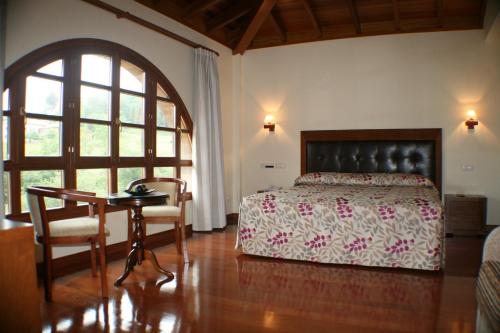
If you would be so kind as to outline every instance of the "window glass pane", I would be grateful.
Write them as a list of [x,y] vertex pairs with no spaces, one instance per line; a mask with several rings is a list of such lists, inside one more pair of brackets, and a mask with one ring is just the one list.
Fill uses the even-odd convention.
[[110,120],[110,106],[111,92],[107,90],[103,89],[94,88],[82,85],[81,88],[81,107],[80,116],[81,118],[103,120]]
[[10,110],[10,89],[5,89],[2,96],[2,110],[5,111]]
[[126,188],[127,184],[133,180],[144,178],[144,168],[137,167],[135,168],[118,168],[117,174],[118,180],[118,191],[124,191]]
[[181,133],[181,159],[184,160],[191,160],[192,158],[192,146],[191,139],[188,133]]
[[25,135],[25,156],[61,156],[61,128],[62,122],[58,121],[37,119],[28,117],[26,118]]
[[191,192],[192,186],[192,167],[181,167],[181,179],[185,180],[187,183],[187,192]]
[[145,91],[144,86],[145,88],[145,72],[140,68],[122,59],[120,70],[120,88],[129,90],[143,93]]
[[3,186],[4,204],[5,214],[9,214],[11,213],[10,192],[10,172],[5,171],[3,175]]
[[105,125],[85,123],[80,123],[80,156],[109,156],[109,140],[110,142],[109,126]]
[[127,123],[138,124],[144,124],[144,98],[142,97],[121,93],[120,96],[120,121]]
[[[35,170],[31,171],[21,171],[21,211],[28,211],[28,207],[26,197],[26,188],[30,186],[47,186],[61,188],[62,186],[62,177],[63,173],[62,170]],[[50,198],[46,198],[45,203],[47,208],[54,208],[62,206],[62,200]]]
[[86,191],[91,192],[95,192],[98,197],[106,197],[109,193],[109,169],[77,169],[77,186],[78,190]]
[[48,115],[62,115],[62,92],[63,84],[58,81],[29,76],[26,81],[26,100],[25,104],[27,113],[32,113]]
[[161,101],[157,101],[157,126],[173,128],[175,128],[176,124],[175,123],[175,104],[168,102]]
[[140,157],[144,156],[144,130],[139,128],[135,128],[124,126],[120,127],[120,142],[119,153],[121,157]]
[[9,141],[10,135],[10,117],[4,116],[3,117],[3,125],[2,123],[3,130],[2,134],[3,150],[3,160],[9,160],[10,158],[10,139]]
[[81,74],[81,80],[94,83],[110,86],[111,84],[111,57],[104,55],[97,55],[90,54],[86,55],[82,55]]
[[164,90],[158,83],[157,85],[157,96],[160,97],[167,98],[169,97],[167,93]]
[[156,157],[175,157],[175,132],[165,131],[161,130],[157,130],[156,133],[157,134],[156,141]]
[[176,168],[174,167],[154,167],[154,176],[157,177],[175,177],[176,172]]
[[37,70],[38,73],[42,73],[57,76],[63,76],[63,61],[62,59],[53,62]]

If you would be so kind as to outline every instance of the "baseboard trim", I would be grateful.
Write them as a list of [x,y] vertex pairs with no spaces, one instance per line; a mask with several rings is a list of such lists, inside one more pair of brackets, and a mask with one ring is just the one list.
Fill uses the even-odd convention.
[[230,213],[232,214],[227,214],[226,217],[227,221],[227,225],[236,225],[238,224],[239,214],[237,213]]
[[[65,276],[86,269],[90,269],[90,250],[54,259],[52,260],[54,278]],[[174,229],[162,232],[161,232],[147,236],[145,242],[147,248],[154,248],[175,243],[175,238]],[[106,254],[107,262],[122,259],[126,257],[126,248],[127,242],[123,240],[123,242],[112,244],[106,246]],[[43,263],[37,263],[37,271],[39,276],[43,276],[43,271],[44,267]],[[188,238],[192,236],[192,225],[186,225],[186,235]]]

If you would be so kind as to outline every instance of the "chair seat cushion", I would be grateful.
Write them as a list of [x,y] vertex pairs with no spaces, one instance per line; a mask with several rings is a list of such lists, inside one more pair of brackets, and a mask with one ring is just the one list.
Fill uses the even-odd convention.
[[176,206],[168,205],[156,205],[154,206],[147,206],[143,207],[142,212],[143,216],[146,217],[152,217],[173,216],[178,217],[181,213],[181,208]]
[[[60,220],[54,221],[49,223],[50,233],[51,237],[83,236],[88,235],[97,235],[99,232],[99,222],[97,218],[85,217],[79,217],[81,218],[76,218]],[[105,233],[107,237],[109,234],[109,230],[105,226]]]

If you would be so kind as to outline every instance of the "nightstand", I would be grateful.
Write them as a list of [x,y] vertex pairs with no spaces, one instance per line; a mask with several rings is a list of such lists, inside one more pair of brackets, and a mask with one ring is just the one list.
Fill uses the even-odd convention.
[[445,194],[445,226],[446,234],[471,236],[480,235],[484,235],[486,230],[486,215],[487,199],[485,196],[477,195],[459,195]]

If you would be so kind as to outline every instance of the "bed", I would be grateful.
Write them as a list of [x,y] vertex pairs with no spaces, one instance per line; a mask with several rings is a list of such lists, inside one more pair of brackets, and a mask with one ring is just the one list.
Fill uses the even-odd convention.
[[326,263],[384,267],[396,267],[427,270],[438,270],[442,267],[444,231],[441,200],[441,129],[393,129],[389,130],[301,131],[301,176],[297,178],[294,187],[256,194],[243,198],[240,207],[237,243],[245,254]]

